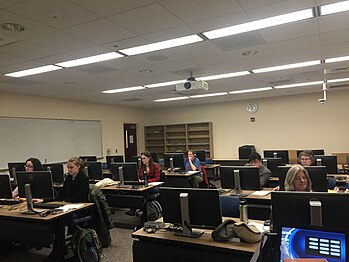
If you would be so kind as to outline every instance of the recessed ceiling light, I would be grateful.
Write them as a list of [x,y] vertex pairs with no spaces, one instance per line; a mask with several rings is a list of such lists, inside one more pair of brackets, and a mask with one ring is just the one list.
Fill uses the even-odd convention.
[[304,67],[308,66],[317,65],[321,63],[321,61],[319,60],[313,60],[315,61],[310,61],[298,63],[283,65],[270,67],[266,68],[254,69],[251,71],[254,73],[262,73],[274,71],[289,69]]
[[38,74],[46,72],[58,70],[62,69],[64,68],[53,65],[47,65],[45,66],[44,66],[28,69],[20,71],[9,73],[5,74],[5,76],[16,77],[22,77],[30,75]]
[[154,100],[154,102],[164,102],[171,101],[182,100],[189,99],[189,97],[187,96],[183,96],[185,97],[179,97],[167,98]]
[[139,90],[144,89],[146,88],[143,86],[133,86],[135,87],[130,87],[115,89],[102,91],[102,93],[108,93],[106,94],[117,93],[126,92]]
[[246,51],[241,54],[244,56],[252,56],[257,54],[259,52],[255,50],[248,50],[250,51]]
[[1,23],[1,28],[7,31],[16,32],[21,32],[25,30],[24,26],[19,24],[13,23],[3,23],[2,25]]
[[240,90],[230,91],[229,94],[241,94],[255,92],[266,91],[274,89],[271,87],[261,87],[263,88],[258,88],[248,89]]

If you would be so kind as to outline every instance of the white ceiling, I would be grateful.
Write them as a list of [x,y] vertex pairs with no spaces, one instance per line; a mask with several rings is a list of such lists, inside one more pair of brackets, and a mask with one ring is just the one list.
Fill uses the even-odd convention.
[[[334,2],[329,0],[145,0],[0,0],[0,23],[16,23],[25,26],[24,32],[10,32],[0,28],[0,91],[127,106],[142,108],[151,108],[178,105],[197,104],[316,92],[322,97],[321,86],[312,86],[237,95],[185,100],[174,102],[154,103],[154,99],[183,96],[175,90],[175,86],[162,87],[124,93],[108,94],[100,93],[104,90],[163,82],[188,78],[191,70],[196,77],[227,73],[285,64],[349,55],[349,12],[340,13],[213,40],[208,40],[184,46],[87,65],[19,78],[6,77],[2,74],[108,52],[207,31]],[[209,81],[209,93],[221,92],[319,80],[324,80],[323,69],[349,67],[348,61],[273,72]],[[349,77],[349,69],[347,73],[329,75],[328,78],[336,78]],[[243,56],[242,53],[251,50],[259,51],[255,56]],[[145,69],[151,69],[152,73],[141,73]]]

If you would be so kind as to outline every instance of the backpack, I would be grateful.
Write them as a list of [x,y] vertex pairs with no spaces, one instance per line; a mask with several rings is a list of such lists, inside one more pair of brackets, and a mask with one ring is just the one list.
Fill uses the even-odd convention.
[[98,236],[94,230],[89,228],[81,228],[79,226],[73,236],[71,243],[74,253],[79,262],[96,262],[100,261],[101,256],[102,252],[102,248],[101,243]]
[[162,217],[162,208],[159,202],[155,200],[151,201],[150,200],[147,204],[147,221],[154,221]]

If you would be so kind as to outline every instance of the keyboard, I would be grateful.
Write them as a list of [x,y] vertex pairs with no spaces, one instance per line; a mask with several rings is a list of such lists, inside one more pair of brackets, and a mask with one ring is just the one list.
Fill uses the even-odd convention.
[[60,207],[63,206],[59,204],[47,203],[33,203],[33,207],[35,208],[44,209],[55,209]]
[[24,201],[17,199],[0,199],[0,205],[14,205],[20,203],[21,203]]

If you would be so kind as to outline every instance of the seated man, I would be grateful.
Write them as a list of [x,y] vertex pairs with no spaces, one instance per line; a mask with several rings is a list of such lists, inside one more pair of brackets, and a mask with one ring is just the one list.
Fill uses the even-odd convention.
[[[185,170],[188,171],[199,171],[201,170],[200,165],[200,161],[195,155],[193,151],[189,150],[187,153],[188,158],[185,159]],[[193,187],[199,187],[199,185],[203,180],[203,176],[201,172],[193,176],[192,177],[190,181],[190,186]]]
[[249,166],[254,166],[259,168],[260,183],[261,187],[263,187],[267,186],[269,179],[272,173],[267,167],[263,165],[261,157],[259,153],[255,152],[253,152],[249,157],[249,163],[245,164]]

